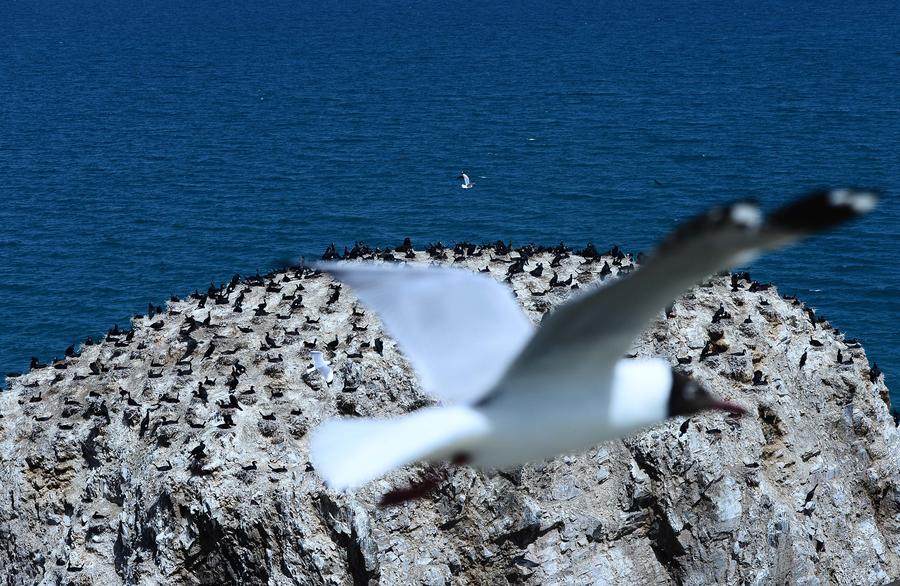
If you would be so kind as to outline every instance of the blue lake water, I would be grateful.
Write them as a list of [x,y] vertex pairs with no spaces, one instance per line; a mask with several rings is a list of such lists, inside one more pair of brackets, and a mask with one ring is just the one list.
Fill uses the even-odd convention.
[[[102,332],[170,296],[272,267],[277,259],[320,254],[327,244],[397,245],[407,235],[416,243],[457,240],[619,245],[630,251],[646,250],[677,222],[715,203],[750,196],[771,207],[817,185],[875,186],[886,193],[877,215],[754,264],[753,275],[801,298],[851,336],[859,337],[896,392],[900,392],[900,350],[895,343],[900,306],[900,14],[894,1],[849,2],[644,2],[498,3],[190,2],[121,3],[12,0],[0,6],[4,27],[0,52],[0,372],[25,370],[32,355],[47,360],[77,341]],[[455,178],[463,168],[478,185],[464,192]]]

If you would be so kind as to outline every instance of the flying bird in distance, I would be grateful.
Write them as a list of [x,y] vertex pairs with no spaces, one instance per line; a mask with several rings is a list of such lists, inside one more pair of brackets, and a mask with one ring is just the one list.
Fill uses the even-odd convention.
[[748,262],[761,253],[781,247],[869,212],[878,202],[873,193],[844,189],[814,192],[764,216],[755,203],[741,202],[712,210],[678,228],[633,272],[602,287],[587,289],[560,306],[535,329],[505,285],[477,273],[445,267],[339,262],[318,263],[315,267],[350,285],[360,300],[379,313],[387,329],[415,369],[423,389],[443,403],[394,418],[338,418],[324,421],[311,436],[311,462],[330,489],[341,490],[356,488],[395,469],[418,461],[464,463],[485,469],[508,467],[580,451],[675,417],[712,409],[740,415],[744,408],[711,395],[695,381],[674,371],[665,359],[622,359],[637,336],[677,297],[713,273]]
[[460,179],[464,182],[459,186],[464,189],[470,189],[474,187],[475,183],[470,181],[469,176],[464,172],[460,172],[462,173],[456,179]]

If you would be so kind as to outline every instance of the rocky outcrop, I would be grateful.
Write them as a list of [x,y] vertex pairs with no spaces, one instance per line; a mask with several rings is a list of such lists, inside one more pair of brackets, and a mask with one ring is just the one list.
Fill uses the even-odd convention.
[[[409,467],[347,496],[326,491],[307,459],[307,434],[321,419],[339,414],[364,416],[403,413],[430,403],[375,315],[356,302],[352,291],[319,274],[290,269],[168,303],[160,314],[134,318],[131,331],[119,331],[65,359],[15,378],[0,398],[0,575],[3,584],[627,584],[881,584],[900,576],[900,445],[882,379],[870,373],[866,353],[803,305],[741,275],[715,277],[678,300],[634,345],[635,355],[665,355],[712,390],[749,408],[743,418],[713,414],[674,420],[619,442],[517,469],[481,474],[467,467],[447,468],[440,489],[427,500],[382,510],[375,506],[381,494],[424,473],[423,467]],[[387,255],[357,247],[349,256],[446,262],[506,279],[534,322],[577,289],[632,270],[632,258],[619,252],[463,247],[412,252],[404,246]],[[324,350],[336,369],[331,385],[308,369],[310,349]]]

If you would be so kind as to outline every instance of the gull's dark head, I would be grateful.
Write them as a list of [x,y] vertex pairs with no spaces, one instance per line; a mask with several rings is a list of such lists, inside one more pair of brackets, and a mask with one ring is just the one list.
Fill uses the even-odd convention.
[[672,384],[669,397],[668,410],[668,416],[690,415],[707,410],[720,410],[736,415],[742,415],[747,411],[738,404],[725,401],[708,392],[695,380],[690,377],[673,370],[672,375]]

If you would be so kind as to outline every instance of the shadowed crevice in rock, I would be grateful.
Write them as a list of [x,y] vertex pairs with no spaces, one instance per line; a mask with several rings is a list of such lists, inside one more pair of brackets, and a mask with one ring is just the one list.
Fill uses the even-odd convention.
[[379,573],[377,564],[371,563],[374,559],[371,552],[363,551],[366,544],[371,544],[370,538],[359,534],[354,512],[346,507],[341,506],[326,493],[321,493],[318,498],[319,510],[322,520],[328,528],[332,539],[345,553],[348,572],[355,586],[366,586],[373,580],[377,580]]
[[667,571],[672,579],[673,583],[679,585],[683,584],[683,569],[678,559],[687,552],[679,541],[676,533],[667,518],[664,508],[655,500],[651,503],[652,519],[647,534],[651,547],[656,558]]

